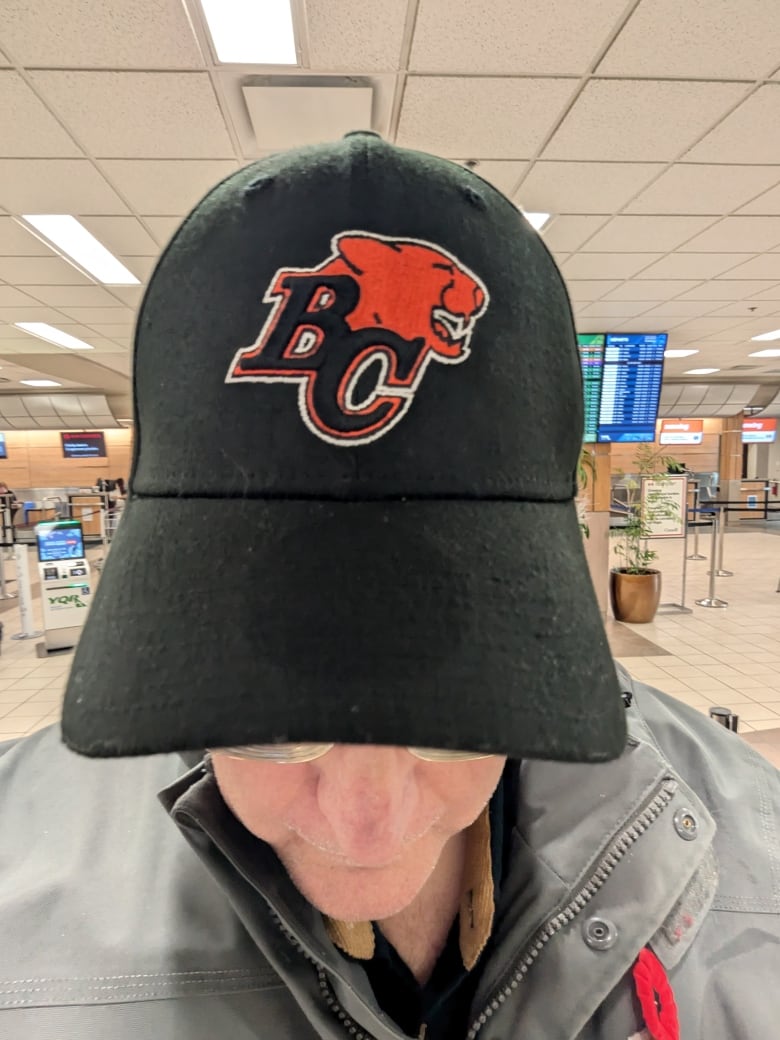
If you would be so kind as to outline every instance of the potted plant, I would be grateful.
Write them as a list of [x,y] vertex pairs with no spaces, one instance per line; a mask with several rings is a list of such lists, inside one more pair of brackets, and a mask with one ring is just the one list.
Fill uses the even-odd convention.
[[616,620],[631,623],[647,623],[653,620],[660,601],[661,587],[661,572],[650,565],[657,557],[658,553],[648,547],[647,539],[653,535],[655,523],[663,519],[677,519],[678,513],[663,494],[651,492],[642,500],[642,478],[652,476],[656,481],[663,482],[669,479],[667,474],[680,464],[676,460],[647,444],[642,444],[637,450],[634,460],[636,475],[627,477],[624,482],[626,493],[625,510],[625,524],[613,532],[615,543],[614,550],[622,564],[610,569],[610,598],[612,610]]

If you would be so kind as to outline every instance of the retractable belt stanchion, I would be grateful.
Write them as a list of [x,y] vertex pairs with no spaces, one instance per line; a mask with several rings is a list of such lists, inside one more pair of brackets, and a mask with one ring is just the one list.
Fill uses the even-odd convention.
[[[725,518],[721,513],[721,520],[719,534],[717,562],[716,576],[721,577],[728,577],[733,576],[733,572],[723,569],[724,542],[725,530]],[[715,566],[715,556],[713,553],[713,566]]]
[[[715,594],[715,582],[716,572],[714,564],[710,571],[709,596],[695,601],[697,605],[709,608],[724,608],[728,606],[727,601],[717,598]],[[711,556],[712,560],[715,561],[717,555],[718,537],[718,531],[720,516],[720,509],[716,507],[713,517],[712,543]]]
[[14,530],[12,520],[12,513],[7,503],[2,511],[2,543],[0,546],[0,600],[16,599],[16,594],[8,592],[5,573],[5,564],[4,551],[6,547],[14,544]]

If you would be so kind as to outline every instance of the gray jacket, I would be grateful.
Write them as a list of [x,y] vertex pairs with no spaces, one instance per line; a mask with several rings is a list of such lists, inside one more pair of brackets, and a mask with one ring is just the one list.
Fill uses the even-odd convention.
[[[398,1040],[401,1032],[377,1007],[363,970],[334,950],[319,915],[298,894],[270,848],[250,838],[220,800],[211,773],[197,765],[183,776],[179,755],[92,762],[67,752],[53,727],[0,751],[0,1040],[379,1040]],[[739,739],[694,710],[621,676],[636,698],[629,714],[630,741],[620,761],[596,766],[533,762],[519,764],[521,802],[512,841],[512,869],[502,889],[493,944],[473,1004],[468,1036],[482,1040],[623,1040],[645,1034],[629,971],[640,949],[649,942],[666,968],[678,1002],[682,1040],[773,1040],[780,1035],[780,785],[778,773]],[[155,800],[162,787],[161,800],[180,832]]]

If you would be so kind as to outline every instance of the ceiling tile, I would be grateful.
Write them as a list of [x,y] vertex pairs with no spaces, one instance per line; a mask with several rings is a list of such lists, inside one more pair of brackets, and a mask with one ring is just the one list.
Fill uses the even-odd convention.
[[[726,279],[715,279],[709,282],[705,282],[681,296],[680,299],[700,300],[733,301],[744,299],[757,292],[774,287],[770,281],[754,281]],[[780,299],[780,295],[776,298]]]
[[356,129],[372,129],[372,85],[352,82],[332,86],[312,85],[300,82],[278,84],[273,81],[269,84],[245,84],[242,93],[254,135],[254,152],[278,151],[335,140]]
[[777,182],[780,169],[772,166],[747,166],[676,163],[627,207],[629,213],[727,214]]
[[27,292],[45,305],[58,308],[63,306],[80,307],[117,307],[117,302],[103,287],[96,285],[80,285],[76,286],[54,285],[37,285],[28,287]]
[[0,139],[3,157],[66,156],[80,156],[82,151],[18,73],[14,71],[0,71],[0,94],[3,103],[0,107]]
[[562,268],[565,278],[582,278],[586,279],[609,278],[629,278],[645,267],[660,259],[662,254],[656,253],[625,253],[621,254],[611,253],[578,253],[570,258]]
[[89,285],[93,283],[73,266],[57,256],[49,257],[0,257],[0,279],[19,286],[30,285]]
[[623,251],[634,250],[666,252],[675,249],[682,242],[694,235],[712,222],[712,218],[704,217],[661,216],[616,216],[606,226],[589,240],[584,249],[589,252]]
[[109,290],[114,297],[120,302],[133,309],[133,310],[139,306],[143,298],[144,290],[142,286],[137,286],[118,287],[114,286]]
[[746,319],[771,315],[777,313],[778,307],[778,301],[766,301],[745,300],[729,303],[712,312],[712,316],[729,316],[742,317]]
[[[63,320],[62,314],[55,309],[44,307],[32,299],[29,304],[21,303],[9,306],[0,306],[0,331],[4,325],[13,325],[13,323],[26,321],[31,322],[36,321],[54,324]],[[19,329],[14,334],[19,335]]]
[[567,279],[566,284],[572,302],[587,302],[599,300],[620,284],[618,280],[589,280]]
[[780,279],[780,254],[765,254],[753,258],[729,271],[729,277],[733,279]]
[[737,101],[746,92],[743,84],[702,82],[658,82],[627,80],[591,80],[566,116],[543,154],[545,159],[583,159],[598,160],[606,156],[614,160],[671,161]]
[[650,305],[647,301],[633,302],[629,301],[617,302],[609,302],[602,300],[590,304],[580,312],[584,317],[609,319],[629,317],[635,317],[647,311]]
[[128,308],[115,307],[87,308],[64,306],[59,309],[74,321],[91,327],[93,323],[100,324],[124,324],[132,326],[134,319],[134,312]]
[[126,206],[89,160],[0,159],[0,203],[5,209],[15,213],[123,214],[128,212]]
[[116,256],[145,256],[156,255],[160,247],[138,220],[132,217],[119,217],[91,216],[82,218],[81,223],[111,252]]
[[132,327],[128,325],[102,324],[95,323],[91,327],[92,331],[102,337],[124,344],[129,344],[132,340]]
[[591,214],[611,214],[619,209],[664,167],[660,164],[642,163],[560,162],[540,161],[535,163],[515,195],[516,201],[527,209],[564,213]]
[[181,221],[199,200],[218,182],[240,168],[236,161],[204,160],[199,161],[105,160],[100,165],[107,175],[138,213],[178,216]]
[[164,0],[101,0],[100,4],[86,3],[81,0],[37,0],[33,5],[21,0],[3,0],[1,36],[4,44],[22,65],[42,67],[186,68],[203,66],[203,60],[183,4]]
[[484,156],[497,159],[521,159],[530,157],[538,149],[556,118],[562,111],[576,84],[571,80],[547,79],[420,77],[408,78],[403,101],[397,138],[400,145],[422,148],[444,156]]
[[157,263],[157,255],[148,257],[130,256],[121,256],[120,260],[141,283],[147,283]]
[[186,158],[229,157],[233,155],[233,148],[208,74],[197,72],[159,72],[51,71],[30,72],[34,84],[46,94],[53,106],[92,155],[99,157]]
[[665,322],[642,315],[635,318],[625,318],[617,320],[617,326],[610,329],[604,329],[604,319],[584,319],[594,325],[600,321],[601,328],[593,327],[587,330],[583,328],[581,331],[599,331],[653,333],[668,332],[668,326]]
[[768,128],[780,126],[780,85],[765,85],[753,94],[719,125],[685,155],[686,161],[705,162],[742,162],[747,164],[780,163],[780,134],[768,132]]
[[697,318],[689,322],[679,325],[675,330],[675,336],[680,342],[726,334],[730,334],[730,330],[736,328],[740,323],[737,319],[726,317],[709,317]]
[[[780,281],[773,286],[754,294],[751,294],[751,299],[758,300],[776,300],[780,301]],[[746,282],[745,284],[751,284]]]
[[160,247],[166,246],[175,233],[180,228],[183,219],[179,217],[155,216],[141,217],[144,223],[149,229]]
[[763,252],[780,243],[780,217],[732,216],[724,219],[680,247],[681,251],[705,252],[710,251],[733,252]]
[[778,63],[776,40],[780,33],[780,5],[760,0],[740,0],[739,4],[724,0],[644,0],[636,9],[597,69],[599,75],[742,79],[764,78]]
[[749,258],[749,254],[703,253],[679,253],[668,255],[642,273],[641,278],[681,279],[690,278],[705,279],[715,277]]
[[308,26],[309,64],[312,69],[325,71],[374,72],[398,70],[400,60],[407,10],[407,0],[341,0],[335,5],[332,0],[306,0],[306,21]]
[[674,298],[697,284],[695,280],[652,280],[636,279],[618,287],[604,298],[611,300],[640,300],[661,301]]
[[15,306],[38,306],[39,302],[28,294],[12,286],[6,285],[0,285],[0,308],[7,308]]
[[7,256],[52,256],[54,251],[24,227],[19,224],[9,216],[0,217],[0,255]]
[[505,194],[510,195],[516,186],[527,165],[526,163],[506,160],[477,160],[475,165],[471,166],[472,160],[458,160],[461,165],[469,165],[475,174],[494,186]]
[[548,0],[543,4],[530,5],[510,0],[491,0],[488,17],[485,8],[471,0],[421,0],[417,15],[410,65],[413,70],[435,73],[498,74],[522,69],[524,75],[582,74],[586,71],[625,6],[622,0],[589,0],[588,4],[571,3],[567,0]]
[[666,301],[647,311],[648,315],[660,318],[699,317],[708,314],[718,305],[710,301],[689,301],[673,300]]
[[741,208],[739,212],[746,215],[754,214],[757,215],[780,215],[780,184],[774,187]]
[[565,215],[556,217],[548,229],[544,230],[543,238],[548,247],[555,252],[564,250],[573,251],[578,249],[585,240],[602,226],[608,218],[604,216],[578,216]]

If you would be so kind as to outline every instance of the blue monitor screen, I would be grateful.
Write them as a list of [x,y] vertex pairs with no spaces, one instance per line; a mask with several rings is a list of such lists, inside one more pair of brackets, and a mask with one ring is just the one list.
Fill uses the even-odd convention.
[[597,438],[599,442],[654,442],[655,430],[663,373],[663,363],[667,340],[667,334],[607,334],[604,358]]
[[84,558],[84,546],[82,529],[80,521],[61,521],[49,523],[42,523],[36,526],[38,557],[40,562],[52,562]]
[[4,459],[7,458],[7,450],[5,438],[5,434],[0,432],[0,458]]

